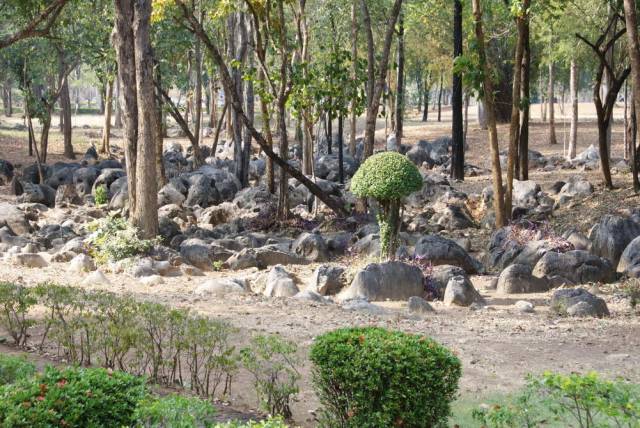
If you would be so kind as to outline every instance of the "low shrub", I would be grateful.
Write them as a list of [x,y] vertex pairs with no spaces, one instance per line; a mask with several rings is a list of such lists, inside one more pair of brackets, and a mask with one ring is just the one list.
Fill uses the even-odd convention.
[[114,216],[110,216],[105,218],[97,220],[89,224],[88,229],[92,232],[87,241],[89,246],[89,251],[94,259],[99,263],[114,262],[138,255],[143,255],[148,253],[153,247],[158,240],[147,240],[138,238],[138,230],[126,221],[126,219]]
[[0,354],[0,386],[12,383],[32,376],[35,372],[35,365],[28,361],[23,357],[4,355]]
[[541,376],[528,378],[526,387],[512,400],[506,403],[496,403],[474,411],[474,418],[488,428],[504,428],[518,426],[533,427],[552,422],[560,426],[570,426],[582,428],[599,427],[637,427],[640,420],[640,386],[623,381],[612,381],[603,379],[595,372],[584,374],[573,373],[568,375],[546,372]]
[[108,203],[108,192],[106,186],[102,185],[96,187],[95,192],[94,198],[96,205],[100,206],[105,204]]
[[28,318],[28,311],[37,301],[30,289],[27,288],[22,285],[8,282],[0,282],[0,326],[7,330],[13,340],[15,345],[20,346],[25,346],[28,335],[28,329],[34,324],[34,320]]
[[297,384],[300,376],[296,368],[298,363],[297,350],[295,343],[282,339],[276,335],[258,335],[252,339],[250,347],[240,350],[241,360],[244,366],[254,376],[254,383],[260,404],[261,409],[270,414],[290,418],[291,416],[290,402],[297,394],[299,390]]
[[281,418],[270,418],[263,421],[255,422],[257,421],[241,422],[233,421],[222,424],[218,424],[213,428],[288,428],[288,427]]
[[4,386],[0,390],[0,420],[2,426],[18,428],[54,426],[63,427],[112,427],[129,426],[135,424],[135,412],[139,402],[146,396],[147,392],[144,379],[119,372],[112,372],[105,369],[92,369],[70,368],[61,370],[48,366],[42,374]]
[[172,394],[167,396],[159,398],[150,398],[143,401],[138,407],[135,414],[135,418],[137,421],[137,427],[154,428],[188,428],[213,427],[212,418],[215,416],[216,412],[211,402],[195,397],[186,397],[175,394]]
[[331,427],[350,427],[365,428],[401,426],[406,427],[435,427],[445,425],[450,412],[450,403],[455,397],[461,372],[461,364],[457,357],[446,348],[426,337],[378,328],[344,328],[327,333],[317,338],[311,349],[310,358],[313,363],[313,382],[322,405],[321,425]]

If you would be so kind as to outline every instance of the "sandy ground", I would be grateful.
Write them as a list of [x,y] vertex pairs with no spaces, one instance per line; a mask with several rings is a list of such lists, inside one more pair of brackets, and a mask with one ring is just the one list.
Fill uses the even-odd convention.
[[[165,284],[150,288],[124,275],[107,274],[112,284],[107,289],[120,293],[130,293],[139,298],[192,309],[204,314],[225,319],[240,329],[239,342],[244,342],[252,332],[277,333],[300,344],[303,363],[301,392],[294,407],[294,420],[302,426],[314,426],[311,412],[319,406],[310,383],[309,364],[306,360],[308,349],[316,335],[340,326],[375,325],[428,335],[454,350],[463,362],[463,374],[460,391],[462,397],[481,397],[494,392],[512,391],[521,385],[526,374],[550,370],[583,372],[594,370],[640,383],[640,319],[615,292],[615,286],[600,287],[598,291],[607,302],[612,313],[609,319],[570,319],[553,317],[546,309],[549,293],[501,296],[485,289],[490,277],[472,277],[474,284],[488,300],[489,306],[482,310],[447,308],[435,301],[435,313],[424,318],[409,317],[403,303],[382,303],[387,310],[385,316],[346,311],[334,305],[315,304],[288,299],[270,299],[251,294],[228,296],[224,298],[197,298],[192,292],[196,286],[213,276],[254,276],[257,272],[248,270],[240,272],[213,272],[199,278],[179,277],[167,278]],[[638,199],[629,188],[630,174],[614,174],[614,181],[621,188],[611,192],[601,191],[599,171],[531,171],[530,177],[545,187],[572,174],[585,174],[597,187],[596,195],[570,208],[564,208],[553,214],[552,225],[560,230],[575,225],[586,232],[602,214],[638,205]],[[0,279],[35,284],[44,280],[77,285],[83,278],[65,273],[65,264],[56,264],[40,269],[18,269],[0,261]],[[24,132],[8,130],[18,120],[1,117],[0,122],[0,157],[18,164],[28,164]],[[405,143],[449,134],[450,111],[445,109],[442,123],[432,122],[425,124],[412,115],[405,123]],[[94,116],[75,118],[74,140],[77,152],[83,152],[90,143],[99,141],[99,118]],[[557,130],[559,145],[547,145],[547,124],[533,123],[531,135],[531,148],[547,155],[561,155],[563,150],[564,126],[560,120]],[[467,162],[483,167],[489,167],[486,133],[471,122]],[[240,376],[230,399],[234,408],[247,412],[256,405],[248,377]],[[595,123],[581,122],[578,152],[596,143]],[[490,184],[490,177],[485,174],[454,185],[467,192],[477,191]],[[614,125],[613,148],[614,158],[622,155],[622,125],[620,120]],[[489,231],[472,232],[472,250],[484,250]],[[521,314],[512,305],[522,298],[537,305],[535,314]],[[303,286],[315,266],[291,266]],[[61,160],[60,134],[53,134],[51,162]],[[507,125],[499,128],[502,146],[506,146]],[[581,105],[581,115],[590,116],[589,105]],[[379,138],[384,138],[384,123],[380,122]],[[539,110],[534,106],[534,118]]]

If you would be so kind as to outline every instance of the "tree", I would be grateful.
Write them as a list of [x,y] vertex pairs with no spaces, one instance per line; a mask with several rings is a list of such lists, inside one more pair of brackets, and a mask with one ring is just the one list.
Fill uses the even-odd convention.
[[[627,46],[631,63],[633,87],[633,101],[635,105],[634,114],[635,112],[635,123],[638,123],[638,115],[640,112],[640,42],[638,38],[638,25],[635,0],[624,0],[624,9],[628,40]],[[633,186],[636,193],[640,191],[640,182],[638,178],[638,170],[637,149],[634,141],[630,142],[631,151],[630,155],[633,177]]]
[[[55,0],[47,6],[33,18],[28,20],[24,27],[10,34],[0,38],[0,50],[10,46],[18,41],[30,38],[42,37],[48,34],[58,17],[69,0]],[[29,0],[13,0],[6,6],[19,6],[22,10],[36,8],[39,6],[38,2],[34,2]]]
[[134,2],[115,0],[115,23],[114,40],[118,61],[118,76],[122,83],[123,95],[122,107],[129,200],[130,222],[139,229],[142,238],[154,238],[158,233],[157,192],[155,156],[156,146],[155,136],[157,119],[155,101],[153,77],[153,62],[150,37],[151,0],[138,0]]
[[[464,180],[464,138],[463,115],[463,102],[462,77],[459,71],[454,70],[453,77],[452,100],[452,150],[451,169],[450,174],[453,179]],[[462,2],[459,0],[454,0],[454,61],[458,59],[463,53],[462,14]]]

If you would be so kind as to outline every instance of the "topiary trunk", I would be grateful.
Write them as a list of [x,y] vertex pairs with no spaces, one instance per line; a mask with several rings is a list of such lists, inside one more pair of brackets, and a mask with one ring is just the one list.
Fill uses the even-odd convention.
[[397,239],[400,226],[400,199],[393,199],[380,203],[380,212],[378,213],[377,218],[380,230],[380,256],[382,260],[394,260],[397,247]]

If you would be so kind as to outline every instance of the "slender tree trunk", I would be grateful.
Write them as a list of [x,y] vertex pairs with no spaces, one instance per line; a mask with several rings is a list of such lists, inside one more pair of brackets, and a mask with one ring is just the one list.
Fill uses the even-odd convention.
[[[464,180],[464,138],[462,76],[461,73],[453,73],[452,86],[452,146],[451,169],[450,174],[451,178],[458,180]],[[454,59],[462,56],[463,52],[462,15],[462,4],[461,0],[454,0],[454,26],[453,31],[454,55]]]
[[[200,143],[202,122],[202,103],[203,99],[202,84],[202,56],[201,41],[196,38],[194,45],[195,67],[195,76],[194,83],[195,87],[194,112],[193,116],[195,144],[193,144],[194,166],[199,166],[202,161],[200,150]],[[200,22],[203,22],[204,12],[200,12]]]
[[576,156],[578,125],[578,95],[579,91],[578,84],[578,70],[576,61],[572,58],[570,66],[570,82],[571,102],[572,108],[569,144],[567,157],[570,161]]
[[64,59],[64,50],[59,50],[59,74],[62,78],[62,84],[60,93],[60,97],[61,117],[62,121],[61,132],[63,133],[64,149],[64,156],[69,159],[75,159],[74,149],[72,143],[71,105],[67,75],[66,66]]
[[155,67],[155,79],[156,83],[155,87],[156,107],[155,140],[156,138],[156,160],[155,158],[156,167],[157,185],[158,189],[162,188],[167,182],[164,164],[164,141],[165,129],[163,117],[164,111],[164,106],[162,92],[162,76],[160,67]]
[[638,36],[638,25],[635,0],[624,0],[625,19],[627,31],[629,56],[631,61],[631,69],[633,89],[633,108],[632,106],[634,129],[632,143],[631,160],[633,179],[633,184],[636,194],[640,189],[640,182],[638,178],[638,169],[637,150],[635,142],[635,138],[637,130],[638,116],[640,112],[640,42]]
[[218,93],[213,75],[209,76],[209,103],[210,101],[209,110],[209,127],[214,128],[217,122],[217,103]]
[[531,105],[530,86],[531,64],[530,29],[530,15],[527,13],[523,24],[524,36],[521,79],[522,83],[521,88],[523,110],[518,142],[518,154],[517,175],[520,180],[528,180],[528,171],[529,167],[528,163],[529,143],[529,126]]
[[547,94],[549,109],[549,144],[553,145],[557,144],[557,141],[555,129],[555,96],[554,92],[555,86],[555,72],[553,63],[549,63],[548,95]]
[[538,87],[538,92],[540,100],[540,108],[541,118],[542,122],[547,122],[547,113],[546,106],[547,108],[546,100],[544,94],[544,81],[541,69],[541,67],[539,72]]
[[[358,0],[353,0],[351,7],[351,38],[352,48],[351,52],[352,66],[352,79],[356,79],[357,69],[357,60],[358,56],[357,43],[358,30],[357,19],[357,4]],[[351,104],[350,121],[349,152],[352,157],[356,157],[356,143],[357,123],[356,102],[354,99]]]
[[116,77],[115,84],[115,112],[114,127],[120,129],[123,125],[122,121],[121,106],[121,86],[120,81],[118,77]]
[[424,84],[423,103],[423,110],[422,121],[427,123],[428,118],[430,98],[431,82],[431,72],[428,72],[426,80]]
[[344,149],[343,138],[343,126],[344,118],[342,114],[339,114],[338,117],[338,152],[339,174],[339,180],[341,184],[344,184],[344,172],[343,153]]
[[404,77],[405,59],[404,34],[404,19],[403,14],[401,11],[398,22],[398,39],[397,56],[398,60],[397,71],[396,107],[396,141],[399,148],[401,146],[403,134],[403,122],[405,99]]
[[112,79],[108,79],[107,84],[107,88],[105,96],[105,111],[104,116],[103,129],[101,153],[105,153],[110,155],[110,134],[111,124],[112,104],[112,100],[114,83]]
[[493,93],[493,83],[491,79],[490,67],[487,61],[484,44],[484,35],[482,25],[482,13],[480,4],[480,0],[472,0],[474,18],[475,22],[475,30],[477,41],[477,46],[480,63],[484,73],[484,88],[486,113],[489,130],[489,139],[492,161],[493,188],[494,196],[495,225],[497,229],[505,226],[504,191],[502,184],[502,179],[500,162],[495,109]]
[[437,103],[437,113],[438,111],[437,120],[439,122],[441,122],[441,113],[442,105],[443,85],[443,74],[441,71],[440,75],[439,84],[438,98]]
[[[252,136],[248,129],[245,128],[243,139],[242,167],[243,171],[247,171],[243,174],[243,178],[247,181],[242,183],[243,187],[249,186],[249,167],[251,152]],[[254,123],[255,117],[255,109],[254,86],[252,81],[248,81],[246,84],[245,98],[246,114],[252,124]],[[249,67],[251,70],[254,66],[254,58],[252,52],[249,56]]]
[[[505,197],[505,215],[507,219],[511,219],[512,207],[513,182],[515,173],[515,166],[517,161],[518,143],[520,127],[520,103],[522,76],[522,64],[524,51],[525,37],[525,16],[517,16],[516,21],[518,34],[517,38],[513,71],[512,94],[512,104],[507,165],[507,187]],[[529,0],[524,0],[522,4],[522,8],[527,14],[529,7]]]
[[[332,154],[333,139],[332,120],[332,112],[330,109],[325,113],[327,114],[326,121],[326,132],[327,148],[327,152],[328,154]],[[331,100],[329,100],[329,103],[331,103]]]

